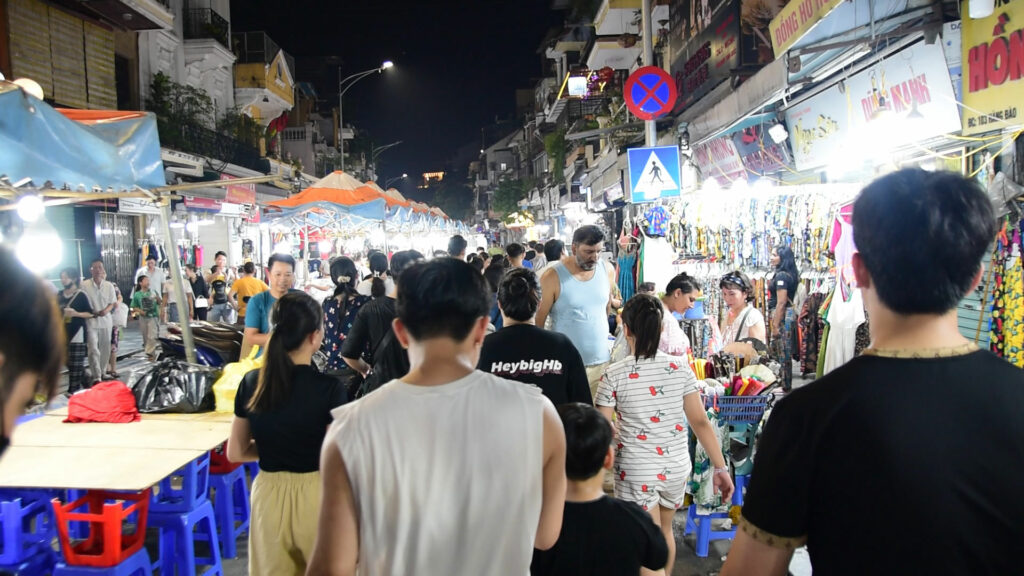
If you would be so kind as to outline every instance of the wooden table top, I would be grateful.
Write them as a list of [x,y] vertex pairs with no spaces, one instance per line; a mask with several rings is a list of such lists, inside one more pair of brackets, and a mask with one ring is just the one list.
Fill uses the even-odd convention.
[[185,465],[201,456],[206,450],[159,450],[148,448],[126,448],[11,446],[0,459],[0,487],[12,488],[96,489],[140,492],[156,484]]
[[0,487],[96,489],[142,491],[157,483],[188,463],[227,440],[230,433],[232,414],[214,412],[191,414],[143,414],[139,422],[122,424],[104,423],[65,423],[67,408],[59,408],[16,427],[12,439],[12,445],[0,459]]

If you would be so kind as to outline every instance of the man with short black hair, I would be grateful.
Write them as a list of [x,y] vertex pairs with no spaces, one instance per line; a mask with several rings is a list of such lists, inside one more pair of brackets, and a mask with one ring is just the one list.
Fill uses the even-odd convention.
[[[873,181],[854,203],[853,231],[857,252],[851,266],[871,320],[872,345],[862,354],[817,381],[794,391],[776,406],[761,438],[738,532],[721,575],[785,575],[794,549],[807,543],[815,574],[1008,574],[1021,572],[1017,548],[1024,539],[1024,499],[1017,497],[1024,472],[1024,433],[1019,410],[1024,404],[1024,372],[961,336],[957,320],[957,304],[978,286],[983,272],[982,259],[997,231],[992,205],[982,189],[973,181],[954,173],[904,169]],[[894,516],[913,520],[913,528],[897,541],[879,536],[879,522]]]
[[614,271],[600,256],[604,249],[605,236],[601,229],[593,225],[586,225],[577,229],[573,236],[572,253],[554,264],[541,275],[541,289],[543,297],[537,315],[536,322],[538,326],[544,326],[549,314],[552,319],[552,329],[568,336],[580,353],[587,368],[587,374],[593,396],[610,358],[608,342],[609,328],[606,313],[615,288]]
[[463,260],[465,260],[468,243],[464,237],[460,235],[454,235],[449,239],[447,252],[449,256]]
[[137,270],[133,281],[137,286],[140,276],[145,275],[150,279],[150,286],[155,288],[157,291],[161,290],[166,278],[165,271],[157,265],[157,257],[153,254],[149,254],[146,259],[145,265]]
[[395,336],[408,348],[411,368],[403,378],[387,383],[370,396],[332,411],[335,420],[324,443],[320,468],[323,486],[318,538],[308,575],[348,574],[361,573],[385,576],[469,574],[480,576],[528,573],[532,548],[549,549],[558,537],[565,497],[565,437],[555,408],[537,389],[474,370],[486,331],[489,300],[483,277],[466,262],[449,257],[411,266],[399,277]]
[[524,268],[523,263],[526,251],[524,245],[517,243],[511,243],[506,246],[506,253],[510,268]]
[[546,261],[545,265],[541,266],[538,270],[538,274],[542,275],[544,271],[551,267],[562,259],[564,255],[564,242],[558,239],[551,239],[543,244],[542,249]]
[[531,569],[532,576],[578,574],[592,576],[638,575],[641,569],[660,570],[667,565],[669,551],[664,535],[648,513],[635,503],[616,499],[606,495],[603,489],[605,472],[611,470],[615,459],[613,448],[613,430],[608,420],[592,405],[581,403],[565,403],[557,408],[566,435],[566,472],[568,483],[562,528],[556,545],[548,551],[535,551]]
[[[224,274],[227,285],[229,288],[237,277],[237,273],[234,267],[228,266],[228,261],[227,254],[223,251],[217,251],[215,254],[215,264],[219,267],[220,272]],[[215,275],[212,273],[206,276],[207,283],[212,283],[211,277]]]
[[275,253],[269,258],[268,265],[270,283],[269,290],[257,294],[251,297],[246,308],[244,336],[241,357],[246,357],[252,346],[260,346],[262,354],[273,327],[270,317],[274,305],[278,299],[288,292],[298,291],[293,288],[295,277],[295,260],[291,255]]

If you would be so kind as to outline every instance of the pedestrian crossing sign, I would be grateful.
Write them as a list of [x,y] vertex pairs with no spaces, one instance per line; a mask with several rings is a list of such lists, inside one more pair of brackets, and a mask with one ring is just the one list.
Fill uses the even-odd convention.
[[631,201],[635,203],[654,201],[659,198],[678,197],[680,193],[680,158],[678,146],[662,146],[660,147],[634,148],[628,150],[628,166],[630,178]]

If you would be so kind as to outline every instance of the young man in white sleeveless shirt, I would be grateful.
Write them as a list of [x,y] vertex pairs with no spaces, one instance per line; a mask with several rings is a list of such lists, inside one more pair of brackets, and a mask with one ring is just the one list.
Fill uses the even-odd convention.
[[565,493],[565,439],[561,422],[551,403],[535,388],[475,370],[488,323],[489,293],[482,275],[464,261],[446,258],[416,265],[404,271],[398,285],[395,337],[409,351],[410,371],[363,398],[333,411],[335,420],[325,440],[321,458],[323,493],[318,539],[308,574],[408,575],[417,574],[528,575],[533,549],[553,546],[560,532]]

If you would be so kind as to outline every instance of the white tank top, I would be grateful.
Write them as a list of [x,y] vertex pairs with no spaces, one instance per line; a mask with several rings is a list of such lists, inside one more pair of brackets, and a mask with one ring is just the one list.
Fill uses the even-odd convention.
[[336,408],[328,437],[340,450],[349,476],[358,513],[360,546],[358,576],[440,575],[528,575],[542,501],[543,410],[548,401],[537,388],[476,371],[469,376],[442,386],[420,387],[393,380],[359,401]]

